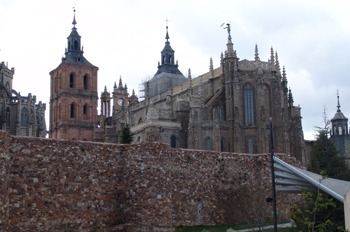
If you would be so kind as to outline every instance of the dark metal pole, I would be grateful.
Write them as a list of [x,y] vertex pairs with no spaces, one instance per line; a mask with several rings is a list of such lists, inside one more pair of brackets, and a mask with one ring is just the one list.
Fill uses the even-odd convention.
[[270,117],[270,130],[271,148],[271,165],[272,183],[273,201],[273,208],[274,226],[274,232],[277,232],[277,216],[276,203],[276,199],[275,182],[274,164],[273,156],[274,158],[274,153],[273,136],[272,121],[272,117]]

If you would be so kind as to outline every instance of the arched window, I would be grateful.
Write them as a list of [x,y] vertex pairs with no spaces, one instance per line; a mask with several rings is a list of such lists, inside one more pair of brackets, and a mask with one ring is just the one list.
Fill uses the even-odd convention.
[[206,141],[206,150],[211,150],[211,143],[210,138],[207,138]]
[[75,112],[75,107],[73,102],[70,106],[70,117],[73,118],[74,118],[75,114],[74,110]]
[[84,77],[83,83],[84,81],[83,86],[84,84],[84,90],[87,90],[88,88],[88,77],[86,74]]
[[342,125],[339,125],[339,132],[338,130],[339,134],[340,135],[344,134],[342,132]]
[[333,135],[337,135],[336,128],[336,126],[334,126],[333,131]]
[[137,140],[139,142],[137,143],[142,143],[142,137],[139,136]]
[[74,75],[72,72],[70,75],[70,88],[74,88]]
[[27,125],[27,109],[23,107],[21,111],[21,126],[26,127]]
[[172,64],[172,56],[170,54],[169,59],[169,63]]
[[74,43],[74,49],[77,50],[78,50],[78,42],[76,40]]
[[175,135],[172,135],[171,138],[171,148],[176,148],[176,139]]
[[141,117],[138,122],[138,124],[143,123],[143,119]]
[[222,102],[220,99],[217,104],[218,116],[218,117],[221,122],[222,119]]
[[11,117],[10,113],[10,109],[8,106],[6,109],[6,126],[10,126],[10,115]]
[[254,124],[254,115],[253,98],[253,91],[252,87],[248,84],[244,87],[244,97],[245,115],[245,123],[249,125]]

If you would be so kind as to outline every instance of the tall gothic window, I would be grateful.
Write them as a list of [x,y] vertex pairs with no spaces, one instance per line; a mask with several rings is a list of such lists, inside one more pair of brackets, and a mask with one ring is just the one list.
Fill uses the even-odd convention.
[[221,139],[221,145],[220,143],[221,147],[221,152],[225,151],[224,150],[224,139]]
[[211,146],[209,145],[211,145],[210,138],[207,138],[206,141],[206,150],[211,150]]
[[339,135],[340,135],[344,134],[342,132],[342,125],[339,125]]
[[253,140],[251,139],[249,139],[248,142],[249,154],[253,154]]
[[252,85],[247,84],[244,88],[244,95],[245,113],[245,120],[246,124],[253,124],[254,122],[254,115],[253,98],[253,90],[251,86]]
[[222,101],[220,100],[217,105],[218,115],[220,122],[222,119]]
[[23,107],[21,111],[21,126],[26,127],[27,125],[27,109]]
[[10,115],[11,117],[10,113],[10,109],[8,106],[6,109],[6,126],[10,126]]
[[176,148],[176,139],[175,135],[172,135],[171,138],[171,148]]

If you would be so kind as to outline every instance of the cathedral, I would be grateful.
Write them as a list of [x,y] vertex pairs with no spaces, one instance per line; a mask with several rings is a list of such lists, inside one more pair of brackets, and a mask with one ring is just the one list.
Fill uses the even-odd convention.
[[79,35],[75,26],[76,22],[74,17],[72,31],[68,38],[68,47],[60,65],[54,70],[50,72],[51,80],[50,115],[50,137],[55,138],[85,140],[114,143],[120,143],[122,127],[128,124],[133,135],[133,143],[156,142],[166,143],[175,148],[210,150],[254,154],[270,152],[270,132],[269,117],[273,119],[274,144],[275,152],[290,154],[302,161],[305,149],[301,119],[300,107],[294,106],[292,92],[288,87],[285,69],[281,69],[277,55],[272,48],[270,57],[267,62],[260,60],[257,44],[255,48],[255,60],[240,59],[233,47],[229,24],[227,24],[228,39],[226,52],[221,55],[220,67],[214,68],[211,58],[208,72],[192,78],[190,69],[186,78],[179,70],[177,60],[175,63],[175,52],[171,46],[168,26],[166,30],[165,43],[156,72],[152,79],[143,83],[143,96],[136,97],[134,89],[130,94],[126,85],[120,78],[118,86],[116,82],[109,93],[106,86],[100,97],[100,112],[97,116],[97,74],[98,68],[90,63],[84,58]]
[[40,101],[36,105],[36,96],[29,93],[28,96],[21,96],[21,94],[13,89],[13,81],[15,70],[14,68],[9,69],[7,64],[6,66],[3,61],[0,65],[0,86],[1,90],[0,95],[0,114],[1,130],[5,131],[11,135],[23,136],[40,137],[46,137],[46,127],[45,116],[46,104]]

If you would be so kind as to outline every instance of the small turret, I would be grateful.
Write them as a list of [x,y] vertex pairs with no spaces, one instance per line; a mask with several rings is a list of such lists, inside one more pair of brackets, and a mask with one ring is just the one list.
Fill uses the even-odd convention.
[[[341,111],[340,108],[339,94],[337,90],[337,111],[333,118],[331,120],[332,126],[332,130],[331,137],[337,136],[341,136],[348,135],[348,120]],[[335,142],[339,145],[339,141]],[[341,151],[344,148],[340,148]]]

